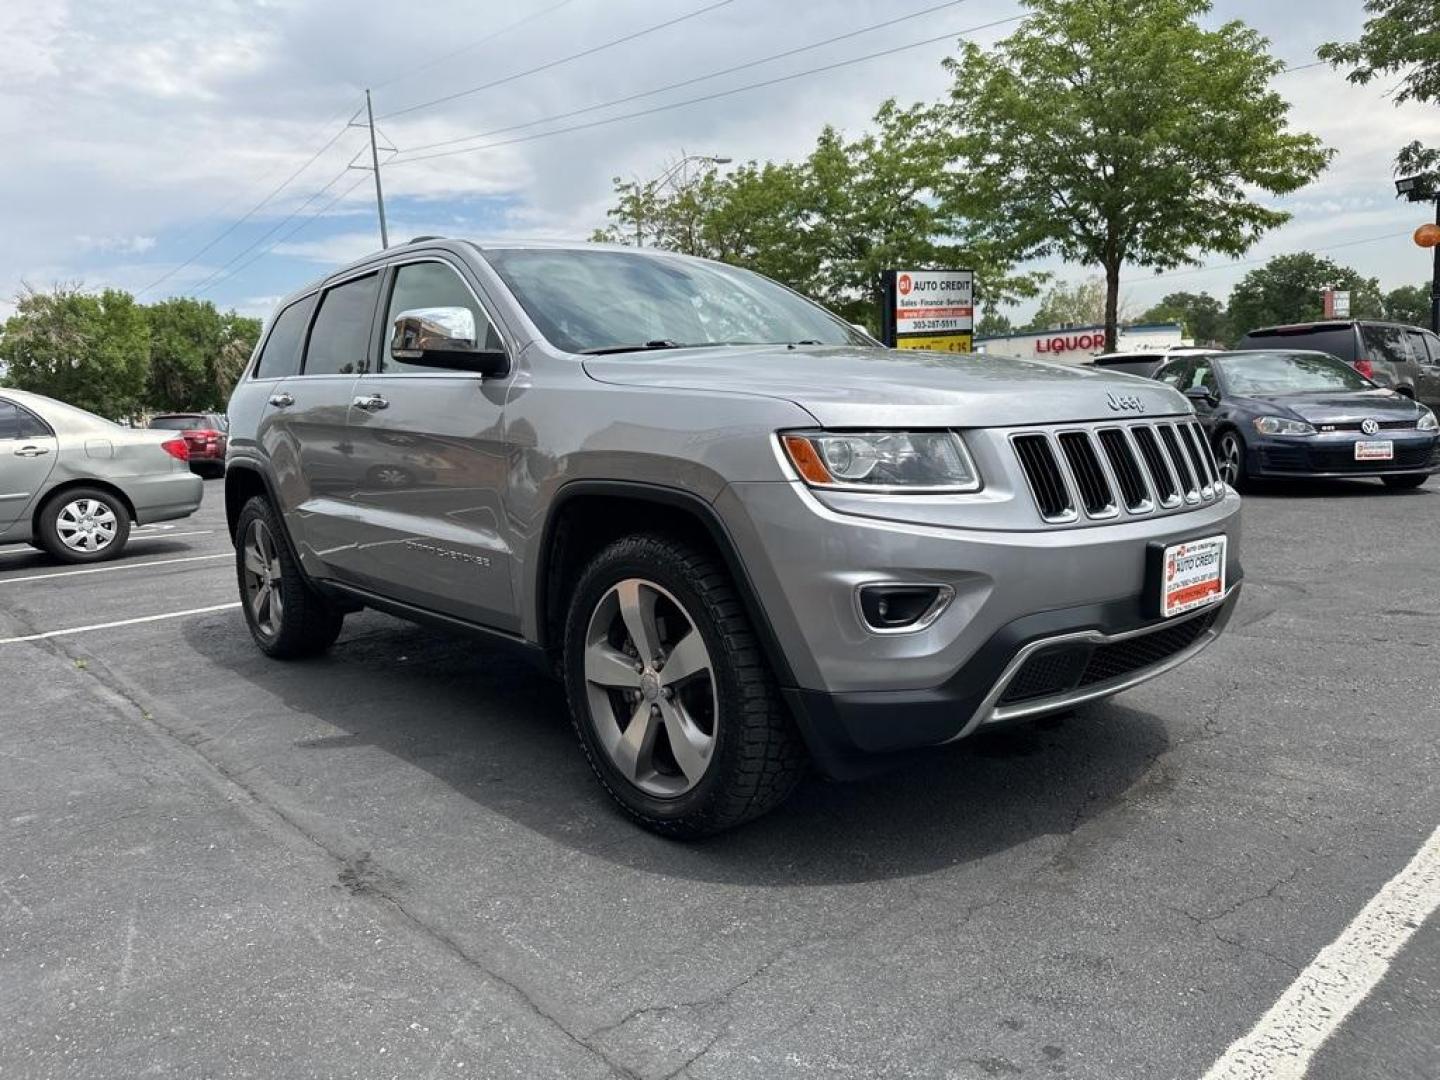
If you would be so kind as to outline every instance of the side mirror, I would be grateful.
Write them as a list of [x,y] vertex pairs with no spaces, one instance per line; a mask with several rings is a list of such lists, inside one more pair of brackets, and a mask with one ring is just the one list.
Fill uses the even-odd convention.
[[470,309],[463,307],[435,307],[402,311],[394,320],[389,354],[395,360],[460,371],[472,371],[487,376],[499,376],[508,372],[508,356],[503,350],[487,349],[478,342],[475,316]]
[[1216,403],[1217,399],[1212,390],[1203,386],[1192,386],[1184,391],[1185,396],[1192,401],[1204,403],[1208,405],[1212,405]]

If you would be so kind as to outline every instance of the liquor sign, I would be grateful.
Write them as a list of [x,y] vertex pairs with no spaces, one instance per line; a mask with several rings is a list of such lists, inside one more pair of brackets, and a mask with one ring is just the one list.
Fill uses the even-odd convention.
[[888,270],[884,274],[885,307],[883,323],[885,343],[898,349],[918,349],[969,353],[973,348],[974,276],[970,270]]

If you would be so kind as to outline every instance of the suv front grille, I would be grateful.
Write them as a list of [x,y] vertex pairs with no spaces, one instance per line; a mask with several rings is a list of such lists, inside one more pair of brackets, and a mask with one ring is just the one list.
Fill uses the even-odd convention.
[[1182,507],[1208,504],[1222,497],[1223,489],[1205,434],[1196,421],[1138,421],[1013,434],[1010,440],[1042,519],[1051,524],[1071,523],[1083,515],[1095,519],[1126,515],[1135,516]]

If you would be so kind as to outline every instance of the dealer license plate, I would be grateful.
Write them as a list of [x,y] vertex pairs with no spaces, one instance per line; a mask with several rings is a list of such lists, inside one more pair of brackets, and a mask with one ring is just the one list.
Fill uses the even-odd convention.
[[1226,555],[1227,536],[1219,535],[1169,546],[1164,549],[1162,563],[1161,614],[1168,619],[1221,599],[1225,591]]
[[1393,441],[1384,441],[1357,441],[1354,445],[1354,458],[1358,461],[1385,460],[1394,460]]

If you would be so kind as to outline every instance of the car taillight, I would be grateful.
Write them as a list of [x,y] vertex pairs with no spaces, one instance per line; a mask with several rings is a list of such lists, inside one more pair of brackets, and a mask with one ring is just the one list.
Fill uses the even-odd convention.
[[1373,378],[1373,363],[1368,359],[1359,359],[1354,362],[1354,368],[1358,373],[1367,378]]
[[165,440],[160,447],[173,457],[182,462],[188,462],[190,455],[189,446],[184,438]]
[[183,433],[187,440],[198,443],[217,443],[222,434],[219,431],[211,429],[195,429],[193,430],[188,430]]

